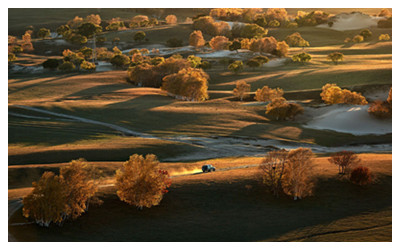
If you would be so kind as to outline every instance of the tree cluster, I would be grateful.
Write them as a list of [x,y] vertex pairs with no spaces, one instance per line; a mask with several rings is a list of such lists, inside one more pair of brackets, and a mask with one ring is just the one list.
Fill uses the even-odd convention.
[[249,93],[251,88],[250,84],[249,84],[242,80],[240,80],[236,82],[236,86],[233,90],[233,94],[241,100],[239,101],[243,101],[243,97],[244,98],[250,95],[247,93]]
[[281,120],[294,119],[295,116],[304,112],[304,108],[300,105],[296,103],[292,103],[288,102],[285,98],[281,97],[277,97],[277,98],[272,99],[270,103],[266,106],[266,111],[265,113],[273,119],[277,120]]
[[259,102],[269,102],[273,100],[274,99],[283,97],[284,92],[281,88],[277,88],[273,89],[268,87],[269,86],[264,86],[263,88],[259,89],[256,90],[255,95],[255,100]]
[[364,96],[363,97],[360,93],[354,92],[352,92],[346,89],[342,89],[335,84],[331,84],[327,83],[329,84],[324,85],[322,89],[322,91],[320,95],[322,100],[327,104],[340,104],[340,103],[356,105],[364,105],[368,104]]

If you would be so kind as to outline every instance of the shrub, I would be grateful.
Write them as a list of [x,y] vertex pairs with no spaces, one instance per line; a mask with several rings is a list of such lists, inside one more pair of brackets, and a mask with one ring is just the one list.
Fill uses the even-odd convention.
[[181,47],[183,43],[184,42],[180,39],[178,38],[171,38],[166,41],[166,45],[169,47]]
[[264,102],[271,101],[274,99],[282,97],[284,92],[283,91],[281,88],[272,89],[267,86],[265,86],[261,89],[257,89],[257,90],[255,93],[255,100],[257,100],[259,102]]
[[167,171],[160,169],[158,160],[155,155],[150,154],[145,156],[134,154],[123,165],[116,173],[116,182],[117,194],[120,199],[128,204],[133,205],[141,209],[145,207],[149,208],[153,206],[159,205],[165,193],[167,193],[171,182]]
[[56,69],[59,65],[59,60],[57,59],[47,59],[46,61],[42,63],[43,68],[52,69]]
[[237,73],[243,70],[243,62],[239,60],[237,61],[235,61],[228,66],[228,69],[236,74]]
[[389,41],[391,39],[389,34],[381,34],[379,37],[379,41]]
[[80,66],[80,68],[84,70],[91,71],[96,69],[96,65],[93,63],[87,61],[83,61]]
[[242,80],[240,80],[236,82],[236,87],[233,91],[234,96],[240,98],[240,101],[243,101],[243,98],[249,95],[248,92],[250,92],[250,88],[251,88],[250,84],[248,84],[244,81]]
[[291,47],[308,47],[310,46],[309,42],[302,38],[299,32],[296,32],[290,35],[285,38],[285,42]]
[[76,67],[75,66],[71,61],[64,61],[58,68],[59,70],[66,71],[71,71],[75,70]]
[[338,173],[343,175],[347,175],[351,173],[352,169],[353,168],[359,165],[360,161],[361,161],[355,153],[351,151],[340,151],[342,152],[337,152],[331,155],[328,161],[338,167]]
[[343,53],[339,52],[333,52],[328,55],[328,59],[335,63],[336,64],[338,64],[338,61],[343,61],[343,57],[344,57]]
[[364,186],[369,184],[372,183],[372,175],[369,169],[370,168],[360,166],[356,168],[351,172],[350,179],[351,182],[357,185]]
[[363,97],[360,93],[354,92],[352,92],[346,89],[345,88],[342,92],[343,103],[347,104],[358,105],[364,105],[368,104],[364,96]]
[[184,68],[177,73],[168,75],[163,78],[162,89],[172,94],[177,98],[185,100],[198,101],[202,101],[208,99],[208,92],[207,94],[209,76],[201,69],[188,68]]
[[292,56],[292,61],[295,62],[300,62],[304,64],[305,62],[309,62],[311,60],[311,56],[307,53],[303,52],[299,54],[297,54]]
[[292,196],[295,200],[304,198],[304,197],[312,195],[314,186],[313,177],[313,169],[314,165],[313,160],[313,154],[311,148],[297,148],[289,151],[287,158],[287,164],[284,170],[284,176],[282,182],[282,187],[285,194]]
[[266,114],[276,120],[281,120],[294,119],[295,116],[304,112],[304,110],[302,106],[298,104],[294,103],[288,103],[285,98],[281,97],[280,97],[273,99],[266,107]]

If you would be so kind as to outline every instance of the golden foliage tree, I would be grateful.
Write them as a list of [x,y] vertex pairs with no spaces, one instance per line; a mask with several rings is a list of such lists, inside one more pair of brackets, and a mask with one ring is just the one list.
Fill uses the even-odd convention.
[[88,15],[85,19],[86,22],[88,22],[92,23],[96,25],[100,25],[101,24],[101,20],[100,15],[96,14],[90,14],[92,15]]
[[341,151],[333,154],[332,154],[328,160],[331,163],[337,166],[339,171],[339,174],[346,175],[346,174],[350,174],[352,169],[353,168],[359,165],[361,161],[355,153],[351,151]]
[[238,97],[241,100],[239,101],[243,101],[243,97],[244,98],[249,95],[248,92],[250,92],[251,85],[242,80],[240,80],[236,82],[236,87],[233,91],[234,96]]
[[261,89],[257,89],[255,93],[255,100],[257,100],[259,102],[265,102],[272,101],[273,99],[282,97],[284,92],[281,88],[278,88],[272,89],[267,86],[265,86]]
[[116,175],[116,182],[117,194],[120,199],[128,204],[133,205],[141,209],[141,208],[145,207],[149,208],[153,206],[159,205],[163,197],[171,183],[168,172],[160,169],[156,155],[151,154],[144,156],[135,154],[130,156],[129,160],[124,163],[121,169],[117,170]]
[[167,15],[165,19],[167,24],[176,24],[177,22],[177,17],[174,15]]
[[227,37],[223,36],[216,36],[212,38],[209,43],[212,49],[215,50],[224,50],[228,49],[229,43],[229,39]]
[[335,63],[337,66],[338,62],[339,61],[343,61],[344,56],[343,53],[339,52],[333,52],[328,55],[328,59]]
[[302,37],[299,32],[296,32],[290,35],[285,38],[285,42],[291,47],[308,47],[310,46],[309,42],[302,38]]
[[193,46],[197,48],[202,47],[205,45],[205,41],[203,37],[202,32],[199,30],[195,30],[190,34],[189,41],[189,45]]
[[70,28],[75,29],[79,27],[84,21],[83,18],[79,17],[80,16],[75,16],[74,19],[71,20],[67,22],[67,24]]
[[296,103],[291,103],[287,102],[285,98],[281,97],[278,97],[278,98],[271,99],[273,100],[266,106],[266,114],[276,120],[282,120],[293,119],[295,116],[304,112],[304,108],[300,105]]
[[376,118],[383,119],[392,117],[392,88],[391,88],[388,95],[387,99],[385,101],[379,100],[373,102],[368,109],[368,113]]
[[320,95],[322,100],[327,104],[337,104],[342,103],[356,105],[364,105],[368,104],[364,96],[363,97],[360,93],[354,92],[352,92],[348,90],[343,90],[335,84],[334,83],[332,84],[328,83],[322,87],[322,91]]
[[313,180],[313,154],[311,148],[300,148],[289,151],[287,159],[287,166],[285,167],[283,180],[282,185],[283,191],[288,195],[293,196],[294,200],[301,199],[312,194],[314,185]]
[[278,42],[276,43],[276,47],[275,51],[276,50],[275,54],[279,57],[286,57],[288,56],[289,46],[285,41],[280,41],[282,42]]
[[259,166],[263,180],[263,183],[268,186],[273,195],[278,197],[282,191],[282,181],[284,177],[285,169],[287,165],[288,151],[284,150],[277,150],[268,152]]
[[190,68],[184,68],[177,73],[168,75],[163,78],[162,89],[174,95],[179,99],[194,101],[202,101],[208,99],[208,92],[207,94],[208,86],[208,82],[209,76],[202,69]]
[[52,222],[60,224],[68,215],[67,196],[67,192],[63,177],[58,176],[51,172],[45,172],[38,182],[32,182],[33,189],[34,190],[23,199],[23,215],[28,218],[30,217],[34,219],[37,224],[48,227]]

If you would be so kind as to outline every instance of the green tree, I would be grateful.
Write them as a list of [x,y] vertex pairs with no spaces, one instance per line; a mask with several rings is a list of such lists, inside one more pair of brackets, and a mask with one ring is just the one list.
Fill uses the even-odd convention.
[[85,22],[87,23],[82,23],[78,28],[78,34],[79,34],[88,38],[92,38],[94,35],[102,32],[102,27],[93,23],[89,22]]
[[248,38],[260,38],[266,36],[268,32],[269,31],[265,29],[256,24],[247,24],[242,28],[241,33],[241,37]]
[[303,53],[305,52],[298,54],[292,56],[292,61],[295,62],[300,62],[304,64],[305,62],[309,62],[311,60],[311,56],[307,53]]

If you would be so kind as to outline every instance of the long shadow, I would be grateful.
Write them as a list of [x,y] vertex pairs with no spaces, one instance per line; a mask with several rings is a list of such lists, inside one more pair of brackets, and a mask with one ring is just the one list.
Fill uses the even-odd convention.
[[[259,181],[252,178],[229,182],[193,182],[189,184],[173,184],[169,192],[158,206],[147,209],[139,210],[119,200],[117,196],[109,194],[103,197],[105,203],[99,207],[91,207],[88,213],[82,216],[75,221],[67,221],[62,227],[52,226],[48,229],[32,224],[21,227],[9,227],[10,232],[20,241],[140,241],[153,242],[163,241],[174,242],[178,241],[191,242],[203,241],[212,242],[238,242],[259,241],[280,236],[289,232],[311,226],[329,224],[340,219],[369,212],[377,212],[390,209],[392,202],[392,181],[391,176],[383,176],[378,183],[366,188],[362,188],[333,178],[320,180],[314,196],[297,201],[284,197],[278,199],[267,193],[264,186]],[[18,213],[11,221],[24,221]]]

